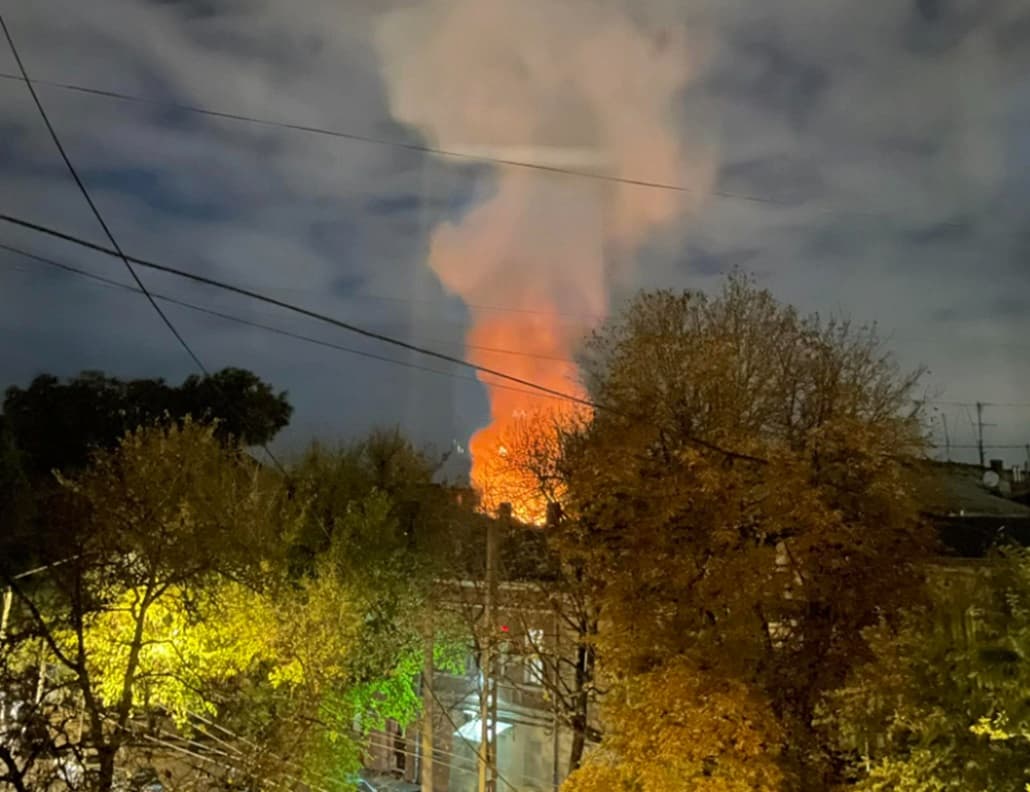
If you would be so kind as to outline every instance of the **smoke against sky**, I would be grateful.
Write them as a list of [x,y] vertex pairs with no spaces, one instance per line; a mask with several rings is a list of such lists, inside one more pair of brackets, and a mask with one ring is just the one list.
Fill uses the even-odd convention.
[[[580,313],[600,314],[635,286],[711,287],[735,264],[752,271],[781,298],[803,308],[879,320],[905,366],[928,363],[932,393],[950,401],[1030,402],[1028,274],[1030,255],[1030,9],[1023,1],[688,0],[499,3],[309,0],[168,1],[36,0],[4,10],[31,73],[43,78],[408,142],[490,151],[688,186],[695,192],[678,195],[487,166],[44,88],[41,96],[114,231],[129,252],[252,285],[374,328],[460,354],[466,343],[499,348],[508,341],[467,333],[503,316],[521,316],[517,346],[562,350],[585,329]],[[171,314],[209,366],[246,365],[289,392],[298,412],[282,443],[296,447],[312,435],[350,437],[372,424],[399,424],[421,441],[460,443],[489,420],[489,407],[478,383],[361,359],[176,309]],[[185,377],[191,364],[143,301],[2,253],[0,257],[0,383],[24,383],[41,370],[67,375],[92,366],[123,376]],[[0,82],[0,209],[99,240],[100,233],[48,143],[23,85]],[[300,319],[151,275],[154,290],[366,351],[377,351]],[[119,263],[0,228],[0,239],[121,279]],[[989,407],[987,442],[1020,445],[1027,440],[1030,409]],[[540,363],[539,378],[575,376],[568,366],[480,349],[471,352],[502,370]],[[975,440],[963,407],[944,405],[956,444]],[[518,311],[522,300],[562,313],[562,331],[552,338],[553,321]],[[0,47],[0,69],[13,70],[10,54]],[[719,192],[763,199],[725,199]]]
[[[644,24],[631,16],[629,4],[535,0],[513,4],[504,0],[437,0],[385,15],[377,38],[392,114],[399,120],[415,127],[436,147],[554,164],[631,179],[690,185],[699,196],[708,192],[714,173],[714,158],[700,146],[691,147],[677,127],[676,104],[692,74],[685,20],[672,13]],[[563,321],[563,313],[601,318],[607,310],[612,279],[625,279],[637,246],[686,209],[685,194],[508,167],[497,171],[493,193],[458,220],[446,220],[433,231],[428,263],[444,286],[471,305],[470,358],[483,365],[497,367],[497,357],[482,348],[520,349],[528,356],[506,360],[506,370],[558,390],[577,392],[568,363],[583,329]],[[483,376],[491,397],[491,426],[472,438],[473,480],[489,489],[488,458],[502,448],[505,429],[517,415],[540,404],[530,396],[491,386],[490,376]],[[502,303],[526,313],[479,311],[474,306]]]

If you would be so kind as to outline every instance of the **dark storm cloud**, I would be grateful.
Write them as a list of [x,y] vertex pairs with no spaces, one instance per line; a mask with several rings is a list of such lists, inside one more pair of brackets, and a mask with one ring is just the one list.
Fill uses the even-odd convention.
[[215,193],[203,183],[188,187],[181,183],[177,184],[161,170],[142,168],[111,168],[100,170],[84,170],[80,174],[91,189],[131,195],[155,211],[181,217],[218,222],[232,219],[239,211],[238,196]]
[[771,202],[786,204],[799,204],[819,199],[825,195],[825,187],[819,166],[811,162],[790,157],[773,156],[725,163],[720,168],[717,181],[717,189],[727,192],[760,197]]
[[870,232],[871,222],[865,218],[858,220],[852,218],[842,221],[837,218],[833,218],[815,227],[808,226],[797,229],[796,234],[802,241],[800,248],[805,259],[815,262],[830,263],[851,259],[862,256],[869,246],[874,243],[874,237]]
[[213,17],[244,6],[244,3],[231,0],[147,0],[157,6],[164,6],[174,8],[187,17],[203,19]]
[[950,305],[943,307],[934,309],[928,314],[931,321],[938,323],[953,323],[962,318],[963,314],[958,305]]
[[955,218],[955,219],[932,224],[922,227],[916,228],[906,232],[909,240],[916,245],[949,245],[964,242],[974,235],[975,229],[973,221],[968,218]]
[[425,202],[421,196],[412,193],[383,197],[374,197],[365,204],[366,211],[374,215],[393,215],[414,212],[424,207]]
[[1030,313],[1030,299],[1024,296],[1000,296],[995,299],[991,306],[991,312],[994,317],[1004,320],[1009,319],[1025,319]]
[[1030,299],[1020,296],[1000,296],[990,297],[973,293],[965,302],[954,304],[935,309],[929,312],[929,319],[933,322],[947,325],[965,322],[990,322],[1002,325],[1010,324],[1014,326],[1025,323],[1026,318],[1030,312]]
[[795,127],[802,127],[831,87],[830,73],[826,67],[813,61],[807,61],[759,28],[746,27],[733,34],[725,60],[714,69],[708,84],[709,90],[718,97],[759,107],[768,114],[786,117]]
[[967,0],[915,0],[912,5],[912,11],[905,27],[903,40],[908,47],[917,52],[931,54],[945,52],[957,46],[981,24],[989,19],[991,3],[971,2]]

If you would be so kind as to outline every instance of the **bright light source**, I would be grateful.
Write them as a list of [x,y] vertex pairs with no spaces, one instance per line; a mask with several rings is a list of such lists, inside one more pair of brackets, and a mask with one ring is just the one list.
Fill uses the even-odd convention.
[[[475,718],[462,726],[454,733],[466,740],[477,743],[480,742],[482,727],[482,719]],[[498,735],[506,731],[511,728],[512,724],[498,721],[495,725],[495,734]]]

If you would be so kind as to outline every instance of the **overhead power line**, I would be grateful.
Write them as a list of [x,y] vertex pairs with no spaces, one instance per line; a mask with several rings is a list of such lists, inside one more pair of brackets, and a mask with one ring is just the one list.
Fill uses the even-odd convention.
[[[643,420],[640,416],[631,416],[599,403],[495,369],[355,325],[320,312],[265,295],[250,289],[133,256],[124,256],[133,264],[237,294],[293,312],[377,341],[451,363],[573,403],[588,407],[597,411],[632,419]],[[38,223],[32,222],[1,212],[0,219],[8,223],[109,255],[119,257],[123,255],[107,247]],[[745,453],[731,450],[697,437],[686,437],[687,441],[694,445],[720,454],[729,459],[736,459],[766,465],[767,460]]]
[[[100,211],[62,143],[30,78],[4,17],[0,14],[0,26],[25,85],[57,151],[100,227],[113,249],[111,253],[121,259],[140,291],[146,298],[165,326],[203,374],[210,376],[210,372],[197,354],[155,300],[124,253]],[[285,475],[285,469],[266,444],[262,444],[263,449],[278,469]]]
[[[920,401],[930,404],[939,405],[963,407],[972,407],[976,406],[977,402],[970,402],[946,400],[928,399],[921,399]],[[981,401],[978,403],[985,407],[1020,408],[1030,407],[1030,402],[999,402]]]
[[[155,299],[227,321],[347,354],[461,381],[480,383],[475,377],[466,377],[455,372],[432,368],[408,361],[385,356],[277,327],[151,291]],[[5,250],[27,259],[115,288],[137,294],[142,293],[133,286],[15,246],[0,242],[0,250]],[[491,382],[492,387],[539,398],[563,400],[559,397],[532,390]],[[918,399],[919,403],[955,405],[961,406],[968,403],[928,399]],[[1030,403],[1009,403],[981,402],[987,406],[1025,406],[1030,407]],[[986,446],[993,449],[1007,448],[1024,448],[1020,445]],[[976,448],[976,444],[966,446],[951,444],[954,449]],[[504,350],[513,354],[520,354],[514,350]]]
[[[228,321],[352,355],[459,380],[481,384],[477,378],[393,358],[354,348],[258,322],[169,296],[151,292],[155,299]],[[23,257],[99,283],[136,294],[141,292],[131,285],[87,271],[47,257],[38,255],[12,245],[0,242],[0,250],[5,250]],[[537,398],[554,399],[558,397],[522,388],[492,382],[493,387],[523,394]]]
[[[453,372],[434,369],[406,361],[390,358],[264,324],[164,295],[152,292],[156,299],[230,321],[350,354],[447,377],[479,383],[478,379],[458,375]],[[0,243],[0,249],[107,285],[140,294],[138,289],[129,285],[5,243]],[[514,349],[465,344],[466,348],[492,353],[554,361],[573,366],[577,365],[573,359],[542,355]],[[973,407],[976,403],[922,398],[913,400],[919,404]],[[542,398],[558,398],[519,388],[493,383],[493,387]],[[1030,408],[1030,402],[994,402],[982,401],[983,406],[1000,407]]]
[[[0,78],[28,82],[57,89],[192,113],[217,118],[301,132],[450,158],[509,167],[526,169],[592,180],[681,193],[697,193],[695,188],[673,183],[602,173],[540,163],[479,154],[305,124],[276,120],[182,103],[159,100],[118,91],[103,89],[77,84],[46,80],[31,80],[27,77],[0,71]],[[726,198],[754,202],[787,205],[787,201],[741,193],[715,190],[713,194]]]
[[145,295],[155,311],[179,343],[198,367],[207,375],[208,371],[203,363],[153,298],[119,245],[95,203],[64,147],[41,101],[29,76],[4,18],[0,14],[0,25],[25,84],[53,142],[65,165],[113,249],[112,253],[121,259],[141,292]]
[[[155,99],[125,92],[66,82],[47,80],[33,80],[36,84],[66,91],[192,113],[209,117],[248,123],[273,128],[277,128],[460,160],[530,170],[607,183],[687,194],[699,194],[701,190],[681,184],[612,174],[475,153],[312,125],[266,118],[184,103]],[[710,189],[705,194],[724,199],[792,208],[798,205],[795,200],[720,189]],[[869,210],[819,207],[819,211],[840,214],[870,217],[885,217],[888,213]],[[30,81],[27,76],[0,72],[0,79]],[[941,222],[942,227],[960,227],[959,222]]]
[[[1026,444],[984,444],[982,448],[992,450],[1023,450],[1027,448]],[[975,450],[980,448],[980,444],[952,444],[948,445],[942,444],[931,444],[930,447],[937,449],[943,449],[948,448],[952,449]]]
[[40,224],[25,220],[0,212],[0,220],[112,256],[124,257],[133,264],[165,273],[243,296],[305,316],[380,342],[457,365],[591,408],[604,410],[606,408],[591,401],[499,370],[473,363],[462,358],[415,344],[335,318],[329,315],[239,286],[133,256],[128,256],[110,248]]
[[[263,126],[275,127],[369,144],[404,149],[441,156],[506,166],[532,169],[578,177],[679,192],[698,192],[687,186],[612,175],[459,151],[315,126],[282,121],[187,104],[155,99],[124,92],[72,83],[32,78],[0,71],[0,79],[16,81],[111,99],[169,109]],[[552,313],[529,308],[491,304],[464,303],[472,310],[538,315],[544,314],[591,323],[604,319],[604,314],[563,312]],[[794,206],[795,202],[772,197],[712,189],[711,194],[722,198],[777,205]],[[887,214],[882,212],[821,207],[821,211],[875,217]],[[370,299],[399,302],[440,302],[393,296],[369,294],[361,296]],[[565,360],[549,356],[483,347],[484,351],[506,354],[519,354],[546,359]],[[940,343],[931,339],[899,338],[904,343]],[[1030,406],[1029,402],[991,406]],[[1002,343],[1005,347],[1026,348],[1026,345]],[[947,222],[939,224],[945,227],[958,227],[958,223]]]
[[[481,382],[475,378],[463,376],[452,371],[446,371],[357,349],[248,319],[176,298],[151,292],[155,299],[228,321],[348,354],[462,381]],[[138,289],[128,284],[4,243],[0,243],[0,250],[5,250],[31,260],[116,288],[134,293],[140,293]],[[490,383],[493,387],[534,397],[564,400],[564,397],[498,383]],[[996,450],[1022,450],[1026,445],[1014,444],[986,444],[985,448]],[[921,403],[954,405],[961,406],[974,403],[928,399],[918,399]],[[977,444],[949,444],[950,448],[958,450],[977,449]],[[989,406],[1030,406],[1030,403],[1011,403],[981,402]],[[944,445],[930,444],[934,448],[944,448]],[[6,221],[11,218],[2,216]]]

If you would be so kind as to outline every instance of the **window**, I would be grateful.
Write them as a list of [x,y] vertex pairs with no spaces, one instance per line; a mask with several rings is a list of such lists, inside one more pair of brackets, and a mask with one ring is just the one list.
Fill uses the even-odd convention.
[[390,729],[393,733],[393,769],[402,772],[406,769],[407,747],[404,732],[399,723],[391,722],[391,727]]
[[544,680],[544,665],[539,650],[543,642],[543,629],[531,628],[527,631],[526,642],[525,682],[534,685],[542,685]]

